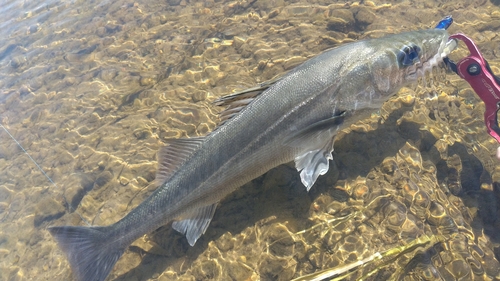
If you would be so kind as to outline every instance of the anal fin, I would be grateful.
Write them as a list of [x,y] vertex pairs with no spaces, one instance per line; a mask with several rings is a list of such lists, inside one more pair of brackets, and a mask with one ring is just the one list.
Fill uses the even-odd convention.
[[204,234],[210,223],[212,219],[216,209],[217,203],[210,205],[199,208],[187,214],[183,220],[175,221],[173,222],[172,227],[177,231],[183,234],[185,234],[189,244],[193,246],[202,234]]
[[294,157],[296,169],[300,172],[301,181],[307,189],[308,192],[312,186],[320,175],[324,175],[329,170],[329,160],[333,159],[332,155],[334,139],[337,131],[342,123],[345,116],[344,112],[327,119],[317,122],[294,134],[285,140],[285,144],[291,146],[300,148],[299,153]]

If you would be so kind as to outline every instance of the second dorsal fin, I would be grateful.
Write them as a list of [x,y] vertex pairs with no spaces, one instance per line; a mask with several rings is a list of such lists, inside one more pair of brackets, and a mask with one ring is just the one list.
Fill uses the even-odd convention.
[[272,80],[264,82],[257,86],[232,94],[221,97],[214,101],[214,104],[218,106],[226,106],[225,110],[221,111],[219,114],[220,122],[218,125],[219,127],[234,116],[236,115],[262,93],[268,88],[281,79],[279,77]]
[[200,145],[204,139],[203,137],[195,137],[197,138],[175,139],[167,141],[168,146],[162,147],[158,152],[158,167],[156,175],[155,182],[160,185],[167,181],[170,177],[177,169]]

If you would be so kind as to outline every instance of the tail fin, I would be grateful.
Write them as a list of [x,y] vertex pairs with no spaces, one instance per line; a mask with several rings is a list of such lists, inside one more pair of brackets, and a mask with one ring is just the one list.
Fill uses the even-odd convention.
[[117,261],[123,253],[126,248],[119,248],[106,242],[109,235],[109,227],[88,227],[66,226],[60,227],[51,227],[48,229],[57,242],[59,246],[66,255],[74,274],[75,278],[80,281],[104,281]]

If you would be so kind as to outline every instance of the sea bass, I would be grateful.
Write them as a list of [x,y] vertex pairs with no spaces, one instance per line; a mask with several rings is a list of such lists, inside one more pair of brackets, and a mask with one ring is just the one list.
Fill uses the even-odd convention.
[[221,114],[222,124],[205,137],[173,140],[158,153],[159,168],[156,180],[161,184],[147,199],[115,224],[96,227],[64,226],[50,227],[49,230],[67,257],[77,281],[100,281],[105,279],[119,258],[134,240],[172,221],[172,227],[185,235],[190,245],[194,245],[197,240],[206,230],[213,216],[219,201],[240,186],[281,164],[294,161],[303,184],[308,191],[319,176],[327,173],[332,155],[334,139],[337,131],[377,109],[403,86],[415,81],[440,63],[456,46],[455,41],[448,41],[449,34],[443,29],[429,29],[398,34],[346,44],[329,50],[305,62],[280,78],[245,91],[220,98],[216,104],[228,107]]

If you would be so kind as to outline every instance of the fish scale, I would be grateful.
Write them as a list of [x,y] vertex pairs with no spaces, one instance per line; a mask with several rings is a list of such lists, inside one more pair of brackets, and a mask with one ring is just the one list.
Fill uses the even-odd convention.
[[159,154],[159,170],[156,181],[160,186],[147,199],[116,223],[102,227],[61,226],[48,228],[67,257],[77,280],[104,280],[127,247],[136,239],[172,221],[173,228],[186,235],[190,245],[194,245],[209,225],[219,201],[240,186],[281,164],[294,161],[304,185],[308,191],[319,176],[327,173],[332,155],[334,139],[337,131],[370,114],[404,86],[415,81],[435,66],[455,48],[454,41],[448,41],[448,33],[443,29],[431,29],[391,35],[377,39],[368,39],[340,46],[327,51],[305,62],[280,78],[251,89],[219,99],[216,103],[228,107],[228,111],[222,113],[224,122],[206,137],[171,141]]

